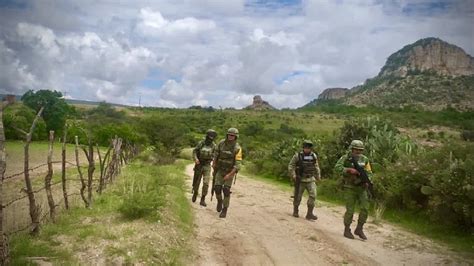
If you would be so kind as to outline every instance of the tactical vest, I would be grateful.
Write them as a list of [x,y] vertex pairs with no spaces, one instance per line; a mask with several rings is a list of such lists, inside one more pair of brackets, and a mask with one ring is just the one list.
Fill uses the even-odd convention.
[[212,161],[213,157],[213,151],[215,144],[213,143],[209,144],[211,145],[206,145],[204,140],[203,142],[202,140],[200,149],[198,149],[197,156],[200,161],[204,162],[208,162]]
[[313,152],[312,152],[308,155],[304,155],[304,153],[300,152],[298,156],[299,161],[298,162],[299,167],[298,171],[302,178],[313,177],[317,174],[317,170],[315,164],[317,159],[317,155]]
[[226,170],[226,171],[230,170],[234,167],[235,161],[235,157],[237,153],[240,149],[240,145],[236,142],[230,145],[225,143],[225,140],[223,140],[219,143],[218,147],[217,156],[217,168],[222,170]]

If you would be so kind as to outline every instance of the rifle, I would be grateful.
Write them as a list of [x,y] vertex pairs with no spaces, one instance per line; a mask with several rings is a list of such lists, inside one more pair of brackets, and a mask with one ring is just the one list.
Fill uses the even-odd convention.
[[192,182],[193,192],[196,186],[200,187],[199,186],[201,180],[202,174],[202,168],[201,164],[195,164],[193,170],[194,170],[193,183]]
[[354,169],[355,169],[359,172],[359,176],[361,179],[361,184],[367,184],[367,188],[369,195],[369,197],[372,197],[374,194],[373,188],[373,184],[369,178],[367,173],[365,169],[359,165],[355,156],[352,156],[351,161],[353,165]]
[[213,168],[212,176],[213,180],[212,178],[211,193],[211,201],[212,201],[215,191],[214,187],[216,176],[217,171]]

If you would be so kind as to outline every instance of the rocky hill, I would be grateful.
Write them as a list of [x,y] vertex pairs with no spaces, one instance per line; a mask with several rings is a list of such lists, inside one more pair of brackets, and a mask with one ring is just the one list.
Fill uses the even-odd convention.
[[[437,38],[426,38],[406,46],[389,56],[385,64],[375,78],[367,79],[364,84],[351,88],[340,101],[344,104],[359,106],[372,105],[383,107],[402,107],[407,105],[420,107],[427,110],[441,110],[447,107],[451,107],[460,110],[472,110],[474,105],[474,58],[459,47],[448,43]],[[324,91],[319,97],[327,97]]]
[[260,95],[257,95],[253,97],[253,103],[250,105],[244,108],[244,109],[249,110],[274,110],[275,108],[268,103],[269,102],[263,100]]
[[349,91],[349,89],[347,88],[328,88],[324,90],[318,97],[319,100],[336,100],[345,97]]

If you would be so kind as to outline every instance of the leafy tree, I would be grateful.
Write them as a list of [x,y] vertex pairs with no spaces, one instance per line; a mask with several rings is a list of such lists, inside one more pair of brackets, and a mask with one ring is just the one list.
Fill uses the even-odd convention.
[[[6,139],[19,139],[23,140],[25,136],[16,130],[19,129],[28,132],[35,117],[35,111],[28,107],[24,105],[16,103],[6,108],[3,116]],[[46,140],[47,138],[46,126],[43,119],[39,119],[32,137],[35,140]]]
[[25,105],[31,108],[37,112],[41,107],[45,107],[42,115],[44,120],[46,124],[46,131],[53,130],[58,134],[61,134],[68,116],[74,113],[74,108],[68,105],[62,97],[61,92],[56,91],[44,90],[40,90],[35,92],[30,90],[23,95],[21,99]]

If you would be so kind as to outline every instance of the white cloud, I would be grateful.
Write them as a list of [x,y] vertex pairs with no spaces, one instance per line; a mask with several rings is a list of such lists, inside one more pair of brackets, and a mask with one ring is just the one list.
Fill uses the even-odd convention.
[[165,19],[159,11],[154,11],[150,8],[142,8],[140,11],[140,17],[141,21],[138,25],[138,31],[142,34],[146,36],[152,35],[169,34],[195,34],[204,31],[213,30],[216,26],[213,20],[200,20],[193,17],[188,17],[172,21]]
[[427,0],[401,1],[327,1],[303,0],[300,6],[266,5],[259,1],[231,0],[203,0],[198,3],[192,0],[151,2],[147,0],[124,0],[118,5],[109,1],[64,1],[59,4],[51,0],[30,3],[26,9],[0,8],[0,89],[21,94],[28,89],[52,88],[67,91],[71,97],[112,101],[137,105],[140,94],[144,104],[177,107],[200,105],[243,107],[251,103],[254,94],[259,94],[276,107],[298,107],[310,101],[327,87],[350,87],[376,75],[388,56],[404,46],[421,38],[433,36],[457,45],[474,55],[473,31],[474,13],[471,1],[446,1],[433,8]]

